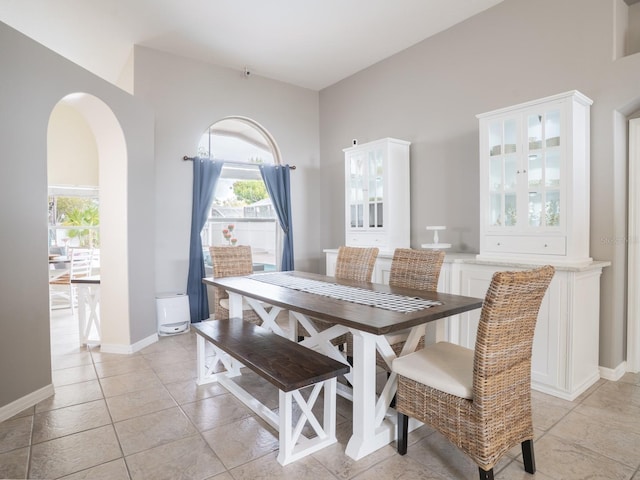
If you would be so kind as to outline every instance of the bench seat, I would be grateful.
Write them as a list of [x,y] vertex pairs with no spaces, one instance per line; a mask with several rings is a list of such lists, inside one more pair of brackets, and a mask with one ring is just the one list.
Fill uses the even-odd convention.
[[[335,442],[336,392],[336,377],[349,372],[349,366],[303,346],[266,329],[238,318],[199,322],[192,325],[197,337],[198,384],[218,382],[226,388],[279,432],[280,450],[278,457],[279,464],[285,465]],[[230,379],[239,375],[241,366],[247,367],[279,389],[279,415],[272,411]],[[324,409],[322,426],[311,410],[322,389],[324,389]],[[307,421],[314,430],[317,437],[308,439],[301,434],[302,428]],[[297,423],[293,425],[293,400],[299,405],[301,415]],[[214,356],[208,358],[205,351],[205,341],[213,346]],[[301,394],[300,389],[313,387],[306,401]],[[214,373],[220,362],[226,371]]]

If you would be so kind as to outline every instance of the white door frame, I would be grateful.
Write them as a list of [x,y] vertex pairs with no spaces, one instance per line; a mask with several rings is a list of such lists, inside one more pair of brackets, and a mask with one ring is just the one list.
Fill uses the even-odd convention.
[[634,372],[640,372],[640,241],[640,118],[636,118],[629,121],[629,156],[628,225],[628,261],[627,302],[627,371]]

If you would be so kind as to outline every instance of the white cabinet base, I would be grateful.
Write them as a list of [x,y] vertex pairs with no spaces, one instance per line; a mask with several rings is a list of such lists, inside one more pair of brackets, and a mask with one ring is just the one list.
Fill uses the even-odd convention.
[[[594,261],[572,265],[562,263],[554,264],[556,272],[542,303],[535,332],[532,361],[532,388],[551,395],[568,400],[573,400],[600,379],[599,361],[600,277],[603,269],[611,263]],[[543,264],[519,263],[512,261],[480,261],[472,254],[453,254],[446,255],[442,268],[438,285],[438,291],[475,297],[484,298],[494,272],[498,271],[530,269]],[[427,328],[426,342],[445,340],[474,349],[480,310],[476,310],[442,320]],[[373,276],[373,283],[388,283],[393,252],[381,252],[378,257]],[[326,275],[334,275],[337,249],[326,249]]]
[[[532,361],[532,388],[568,400],[573,400],[600,379],[599,366],[599,319],[600,275],[607,262],[594,262],[587,266],[572,267],[557,264],[555,274],[541,305],[534,339]],[[536,265],[468,261],[452,263],[452,282],[457,288],[453,293],[484,298],[494,271],[533,269]],[[450,321],[447,336],[450,341],[470,348],[474,348],[480,310],[459,315],[457,320]]]

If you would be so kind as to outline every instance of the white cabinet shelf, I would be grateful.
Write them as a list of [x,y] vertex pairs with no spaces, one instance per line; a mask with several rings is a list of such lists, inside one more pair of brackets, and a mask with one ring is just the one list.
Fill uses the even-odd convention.
[[480,248],[479,259],[542,261],[550,258],[555,262],[588,264],[592,260],[589,256],[589,187],[590,169],[589,140],[591,100],[579,92],[573,91],[478,115],[480,138]]
[[386,138],[344,149],[345,159],[345,245],[365,247],[377,246],[381,251],[391,251],[397,247],[409,247],[410,237],[410,207],[409,142],[390,138]]

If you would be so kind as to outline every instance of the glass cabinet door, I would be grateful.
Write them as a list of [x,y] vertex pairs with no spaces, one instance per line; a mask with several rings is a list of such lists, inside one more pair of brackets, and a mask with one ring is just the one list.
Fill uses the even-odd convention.
[[575,90],[479,114],[480,208],[480,260],[505,258],[533,260],[554,259],[578,263],[591,262],[589,242],[590,109],[593,101]]
[[368,178],[368,226],[371,228],[380,228],[384,227],[383,210],[384,197],[383,186],[383,152],[380,150],[376,150],[369,153],[368,166],[367,172]]
[[349,204],[349,226],[352,228],[360,228],[364,227],[364,197],[365,175],[365,166],[366,159],[363,154],[354,154],[349,161],[349,167],[350,171],[348,200]]
[[489,126],[489,199],[489,226],[493,228],[516,226],[518,217],[517,212],[518,207],[517,190],[519,168],[518,167],[517,144],[517,121],[513,119],[493,121]]
[[349,213],[349,227],[360,229],[379,229],[384,227],[383,209],[384,211],[384,150],[378,149],[371,151],[353,154],[349,160],[349,187],[348,191]]
[[560,145],[560,110],[550,110],[545,112],[532,113],[527,116],[528,139],[527,170],[528,206],[528,226],[534,228],[553,227],[560,227],[561,217],[561,197],[560,192],[561,184]]

